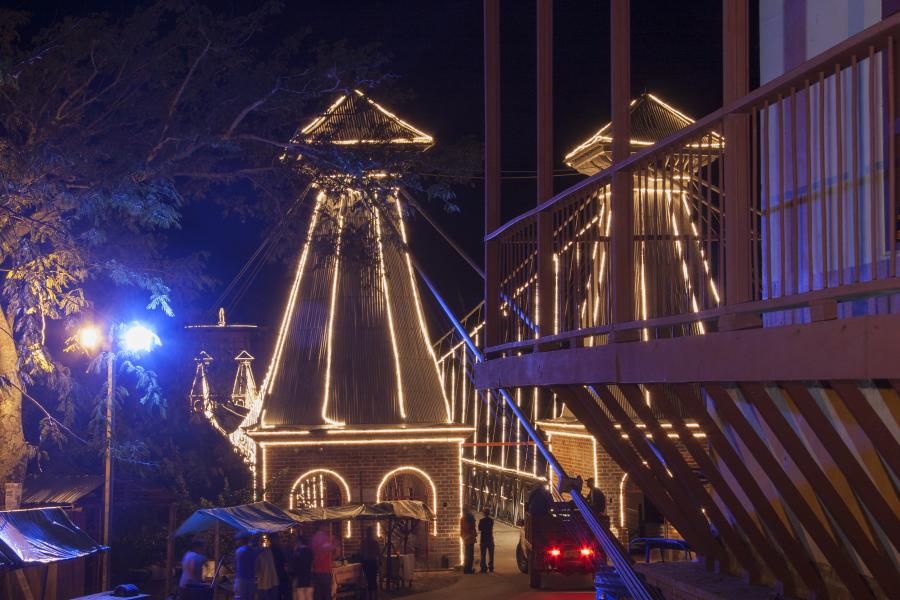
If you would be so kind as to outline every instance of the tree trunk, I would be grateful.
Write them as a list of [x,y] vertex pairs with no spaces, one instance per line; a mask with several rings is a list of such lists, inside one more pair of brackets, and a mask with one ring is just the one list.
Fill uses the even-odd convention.
[[[17,368],[17,349],[12,333],[12,323],[0,306],[0,377],[13,384],[0,381],[0,483],[15,482],[21,483],[24,479],[27,460],[27,447],[24,437],[22,423],[22,395],[19,389],[21,385]],[[0,489],[0,503],[4,503],[5,497],[4,490]]]

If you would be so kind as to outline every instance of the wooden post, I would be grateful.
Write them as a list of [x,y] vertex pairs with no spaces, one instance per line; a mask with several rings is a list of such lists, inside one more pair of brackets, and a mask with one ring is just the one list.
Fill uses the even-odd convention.
[[167,544],[166,555],[165,577],[164,582],[164,598],[168,600],[171,590],[174,560],[174,535],[176,524],[176,511],[177,505],[172,502],[169,507]]
[[[733,114],[725,116],[723,125],[725,142],[724,157],[724,200],[725,304],[734,304],[751,300],[750,186],[757,184],[749,179],[751,160],[749,146],[749,114]],[[723,0],[723,102],[725,106],[747,95],[749,91],[749,19],[748,0]]]
[[[537,113],[537,205],[553,197],[553,0],[537,0],[537,95],[536,99]],[[555,331],[553,320],[554,271],[553,266],[553,237],[552,214],[546,210],[537,215],[537,284],[539,336],[552,335]]]
[[[612,317],[613,323],[622,323],[634,320],[635,310],[635,292],[634,287],[635,273],[633,240],[634,230],[634,207],[632,173],[619,171],[612,176],[612,223],[610,247],[610,274]],[[611,32],[611,102],[612,160],[614,165],[628,158],[630,153],[630,0],[612,0],[610,24]],[[614,341],[637,340],[637,330],[624,333],[615,332]]]
[[[484,76],[485,94],[484,101],[485,123],[485,211],[484,215],[485,235],[500,227],[501,182],[500,177],[500,23],[499,7],[500,0],[484,0]],[[497,241],[492,240],[485,242],[485,346],[489,347],[500,343],[499,326],[500,307],[499,250]]]

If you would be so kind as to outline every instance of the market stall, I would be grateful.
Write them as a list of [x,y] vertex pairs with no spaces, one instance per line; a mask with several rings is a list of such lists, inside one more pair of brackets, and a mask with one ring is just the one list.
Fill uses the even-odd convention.
[[106,549],[75,525],[61,508],[39,508],[23,510],[0,511],[0,589],[12,590],[23,597],[31,596],[52,600],[56,598],[68,598],[82,593],[81,588],[69,584],[68,580],[60,575],[59,567],[62,562],[67,564]]
[[[407,542],[411,534],[415,532],[420,522],[432,522],[435,514],[425,503],[415,500],[395,500],[376,503],[357,503],[331,507],[296,508],[291,511],[300,523],[359,521],[379,522],[384,524],[385,543],[382,548],[381,583],[387,589],[412,584],[415,567],[415,557],[407,552]],[[348,588],[354,578],[358,581],[361,576],[360,564],[344,562],[334,566],[333,574],[338,592],[342,586],[336,584],[339,580],[346,582]]]

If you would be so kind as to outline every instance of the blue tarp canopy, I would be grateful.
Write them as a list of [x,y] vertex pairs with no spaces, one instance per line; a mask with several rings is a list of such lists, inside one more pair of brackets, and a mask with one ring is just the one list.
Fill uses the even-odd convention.
[[42,508],[38,509],[7,511],[0,511],[0,565],[11,568],[45,564],[82,557],[104,549],[73,523],[61,508]]
[[299,525],[298,519],[275,505],[268,502],[255,503],[222,508],[200,509],[193,513],[179,528],[176,532],[176,536],[206,531],[214,527],[216,523],[222,523],[238,531],[253,535],[267,533],[275,533]]

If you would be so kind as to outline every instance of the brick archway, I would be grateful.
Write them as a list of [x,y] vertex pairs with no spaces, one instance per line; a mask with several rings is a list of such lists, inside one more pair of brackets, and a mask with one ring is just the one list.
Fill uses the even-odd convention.
[[[396,468],[384,475],[376,491],[376,501],[406,499],[422,501],[431,507],[436,517],[438,513],[438,499],[437,488],[431,476],[423,470],[412,466],[405,466]],[[437,524],[436,519],[433,525],[433,534],[437,535]]]
[[328,469],[320,468],[308,471],[299,476],[292,485],[289,496],[289,505],[291,509],[302,504],[315,507],[334,506],[349,503],[351,499],[351,492],[347,481],[338,473]]

